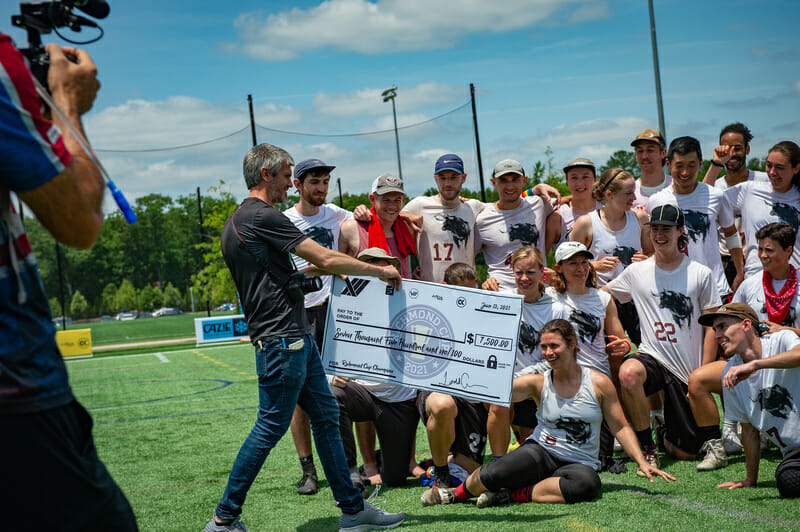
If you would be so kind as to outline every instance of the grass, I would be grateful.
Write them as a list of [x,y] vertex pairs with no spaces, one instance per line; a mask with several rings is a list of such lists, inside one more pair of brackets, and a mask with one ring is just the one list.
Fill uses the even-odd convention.
[[[235,455],[252,426],[258,404],[252,347],[246,346],[200,348],[166,353],[69,361],[68,366],[75,393],[95,419],[94,435],[99,454],[130,500],[142,530],[173,531],[200,530],[209,519],[223,491]],[[423,489],[412,479],[404,487],[382,490],[378,499],[385,499],[384,510],[407,512],[407,526],[426,531],[530,530],[533,525],[542,530],[695,530],[761,528],[772,530],[800,530],[797,501],[779,499],[773,474],[781,455],[773,449],[762,458],[759,485],[755,488],[730,491],[714,489],[717,483],[745,478],[743,455],[732,456],[729,468],[701,474],[694,470],[695,464],[665,460],[662,467],[679,478],[673,485],[658,481],[652,484],[636,476],[633,466],[623,475],[602,474],[603,492],[600,500],[570,506],[527,504],[480,510],[470,504],[423,508],[418,501]],[[300,466],[288,433],[272,452],[249,493],[242,518],[251,531],[336,530],[339,514],[325,480],[318,495],[297,496],[294,485],[300,476]],[[418,427],[417,459],[430,456],[424,428]]]
[[[92,343],[96,346],[160,340],[195,336],[194,319],[208,316],[205,312],[151,318],[147,318],[123,321],[76,323],[67,326],[67,330],[91,328],[92,332]],[[236,315],[232,312],[212,312],[212,316]],[[62,330],[59,326],[56,330]]]

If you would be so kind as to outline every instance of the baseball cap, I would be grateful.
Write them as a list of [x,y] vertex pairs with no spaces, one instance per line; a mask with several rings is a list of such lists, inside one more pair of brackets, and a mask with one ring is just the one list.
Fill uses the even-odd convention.
[[737,302],[726,304],[720,307],[714,312],[703,314],[698,318],[698,322],[702,325],[712,327],[714,319],[718,317],[730,316],[742,320],[746,319],[750,320],[753,325],[757,325],[760,321],[756,313],[750,306],[745,303]]
[[584,167],[591,168],[593,172],[596,176],[596,169],[595,165],[591,160],[584,158],[576,158],[563,168],[565,175],[569,169],[576,167]]
[[514,160],[506,159],[499,162],[494,168],[492,173],[492,177],[495,177],[510,173],[514,173],[523,176],[525,175],[524,170],[521,164]]
[[665,204],[656,207],[651,211],[650,220],[644,224],[647,225],[681,226],[685,225],[684,215],[680,208],[670,204]]
[[438,174],[443,171],[450,170],[460,174],[464,173],[463,161],[457,154],[444,154],[437,160],[434,173]]
[[302,181],[304,174],[312,170],[320,169],[327,173],[328,173],[337,167],[328,165],[319,159],[312,158],[301,161],[294,167],[294,177]]
[[594,258],[593,254],[589,251],[584,244],[574,241],[567,241],[559,245],[555,252],[555,262],[559,263],[570,258],[579,253],[583,253],[587,255],[590,260]]
[[636,137],[631,143],[631,146],[635,146],[639,141],[647,140],[646,141],[656,142],[663,148],[667,147],[665,141],[659,131],[652,129],[646,129],[639,133]]
[[363,250],[357,255],[357,259],[361,261],[368,262],[372,260],[385,260],[400,271],[401,263],[399,259],[388,254],[384,249],[377,247],[372,247]]
[[371,193],[381,195],[391,192],[399,192],[404,193],[403,182],[401,179],[391,174],[383,174],[375,179],[372,184]]

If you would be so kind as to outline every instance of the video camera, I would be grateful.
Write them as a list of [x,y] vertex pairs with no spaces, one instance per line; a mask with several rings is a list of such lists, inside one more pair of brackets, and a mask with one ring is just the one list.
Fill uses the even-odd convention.
[[[111,9],[105,0],[46,0],[35,2],[20,2],[20,14],[11,16],[11,24],[27,31],[28,47],[20,50],[28,59],[31,71],[44,88],[48,87],[47,81],[49,65],[49,57],[41,41],[41,35],[53,31],[67,42],[74,44],[87,44],[99,40],[103,35],[103,30],[98,24],[91,20],[74,13],[75,8],[94,18],[101,19],[107,17]],[[87,41],[78,42],[68,39],[58,32],[57,28],[68,27],[75,32],[79,32],[83,26],[93,27],[99,29],[99,35]]]
[[303,301],[306,294],[321,290],[323,285],[322,280],[316,276],[306,277],[305,272],[296,271],[291,274],[285,289],[290,301],[295,304]]

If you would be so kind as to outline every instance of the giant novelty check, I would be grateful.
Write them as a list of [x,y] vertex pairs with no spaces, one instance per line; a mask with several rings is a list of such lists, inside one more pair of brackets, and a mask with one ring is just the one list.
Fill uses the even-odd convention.
[[509,405],[522,307],[522,296],[404,279],[401,289],[396,291],[378,279],[350,277],[345,280],[334,278],[327,316],[322,359],[326,373],[408,386],[496,404]]

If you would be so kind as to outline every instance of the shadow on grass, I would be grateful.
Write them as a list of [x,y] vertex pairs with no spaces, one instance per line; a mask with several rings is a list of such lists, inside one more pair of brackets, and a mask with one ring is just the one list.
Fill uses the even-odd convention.
[[[467,511],[462,513],[444,514],[439,513],[427,515],[423,514],[406,512],[406,518],[402,527],[436,524],[440,528],[463,525],[474,525],[478,523],[483,523],[488,527],[494,526],[503,529],[519,525],[520,516],[515,513],[496,513]],[[338,516],[335,520],[331,518],[321,518],[313,519],[297,527],[296,530],[300,532],[315,532],[321,530],[332,531],[338,524]],[[563,514],[543,515],[525,515],[526,527],[541,524],[547,521],[556,520],[568,517],[568,513]],[[466,509],[469,505],[458,505]]]

